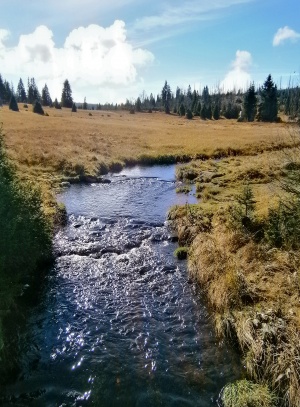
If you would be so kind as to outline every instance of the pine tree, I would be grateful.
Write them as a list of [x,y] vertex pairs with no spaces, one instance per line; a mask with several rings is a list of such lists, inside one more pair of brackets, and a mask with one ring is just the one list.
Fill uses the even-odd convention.
[[13,111],[19,111],[18,105],[15,97],[13,93],[12,92],[9,104],[9,109]]
[[263,86],[260,91],[261,101],[258,111],[258,120],[268,122],[272,122],[277,121],[278,108],[277,103],[277,88],[272,79],[271,75],[269,74]]
[[140,97],[138,97],[136,101],[135,106],[137,112],[141,112],[142,108],[142,103]]
[[84,99],[83,107],[82,105],[83,110],[87,110],[88,109],[88,105],[86,101],[86,96]]
[[33,108],[33,112],[41,115],[44,115],[44,111],[42,107],[41,102],[38,100],[37,99],[34,103]]
[[66,79],[64,82],[63,87],[61,99],[61,106],[64,107],[68,108],[72,108],[73,104],[72,91],[68,80]]
[[54,108],[57,109],[61,109],[61,106],[58,101],[56,97],[54,103]]
[[[77,112],[77,108],[75,103],[73,103],[72,108],[72,112]],[[100,110],[98,108],[98,104],[97,106],[97,110]]]
[[22,79],[20,78],[17,88],[17,98],[18,102],[22,103],[26,103],[27,101],[27,97],[24,85]]
[[5,91],[4,82],[0,73],[0,106],[3,102],[4,104],[4,97]]
[[183,103],[181,103],[179,109],[179,115],[181,116],[185,116],[185,111],[186,113],[185,108],[185,107]]
[[27,97],[28,103],[33,104],[36,102],[34,101],[40,101],[41,98],[34,78],[29,79],[28,77],[28,86]]
[[243,113],[244,119],[245,119],[249,122],[255,121],[254,120],[256,115],[257,99],[254,84],[252,83],[244,96],[243,107],[244,112]]
[[214,105],[213,114],[213,119],[215,120],[219,120],[220,118],[220,110],[219,103],[217,103]]
[[42,105],[45,106],[50,106],[52,105],[52,101],[47,84],[46,83],[42,90]]
[[166,114],[170,114],[170,104],[172,96],[171,90],[169,85],[168,84],[166,80],[161,94],[162,104],[163,106]]
[[11,98],[12,92],[13,94],[10,84],[5,80],[4,79],[3,87],[4,91],[3,92],[3,101],[4,103],[9,104]]

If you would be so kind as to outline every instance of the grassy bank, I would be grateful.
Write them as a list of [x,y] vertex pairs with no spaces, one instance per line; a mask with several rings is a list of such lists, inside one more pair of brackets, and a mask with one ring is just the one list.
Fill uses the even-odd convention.
[[229,338],[241,348],[249,379],[262,386],[256,388],[253,383],[245,381],[225,388],[222,398],[225,406],[288,406],[295,407],[300,405],[300,240],[299,191],[300,150],[296,147],[279,151],[269,151],[246,157],[232,157],[219,161],[195,162],[178,167],[177,177],[186,182],[196,182],[197,194],[201,200],[200,204],[173,208],[169,216],[177,229],[180,245],[189,245],[189,271],[201,286],[210,306],[215,322],[216,330],[220,337]]
[[[6,333],[6,320],[10,319],[11,311],[17,307],[17,300],[22,294],[25,288],[30,288],[39,277],[38,273],[43,264],[51,259],[52,229],[49,220],[42,209],[42,200],[40,190],[35,186],[20,181],[13,166],[8,159],[5,151],[2,133],[0,128],[0,249],[0,363],[1,381],[5,379],[7,368],[13,364],[13,358]],[[6,371],[3,370],[6,365]]]

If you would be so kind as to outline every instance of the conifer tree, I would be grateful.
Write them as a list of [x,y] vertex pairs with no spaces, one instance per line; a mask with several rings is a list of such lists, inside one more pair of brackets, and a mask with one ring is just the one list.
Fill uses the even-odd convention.
[[34,104],[36,100],[40,101],[41,98],[34,78],[28,78],[28,86],[27,97],[28,103],[33,104]]
[[18,83],[17,90],[17,96],[18,102],[22,103],[26,103],[27,101],[27,97],[24,85],[22,79],[20,78]]
[[44,111],[42,107],[41,102],[38,100],[37,99],[34,103],[33,108],[33,112],[41,115],[44,115]]
[[42,90],[42,105],[45,106],[50,106],[52,105],[52,101],[47,84],[46,83]]
[[19,111],[18,105],[15,97],[13,93],[12,92],[9,104],[9,109],[13,111]]
[[68,80],[66,79],[64,82],[63,87],[61,99],[61,106],[64,107],[68,108],[72,108],[73,104],[72,91]]
[[219,120],[220,118],[220,108],[218,103],[215,103],[213,111],[213,119],[215,120]]
[[87,110],[88,109],[88,105],[86,101],[86,96],[84,99],[83,107],[82,105],[83,110]]
[[164,108],[166,114],[170,114],[170,104],[172,96],[171,89],[167,82],[166,80],[163,89],[161,95],[162,104]]
[[[72,112],[77,112],[77,108],[75,103],[73,103],[72,108]],[[98,107],[97,105],[97,110],[99,110]]]
[[244,112],[243,113],[244,119],[250,122],[254,121],[256,115],[257,99],[254,84],[252,83],[244,96],[243,107]]
[[277,120],[278,109],[277,102],[277,88],[272,79],[271,75],[269,74],[263,86],[260,91],[261,102],[258,109],[258,120],[268,122],[273,122]]
[[54,103],[54,108],[57,109],[61,109],[61,106],[58,101],[56,97]]

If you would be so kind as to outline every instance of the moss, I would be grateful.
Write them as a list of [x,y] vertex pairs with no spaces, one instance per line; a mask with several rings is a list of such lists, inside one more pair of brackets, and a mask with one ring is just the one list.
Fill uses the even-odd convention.
[[183,260],[187,258],[188,252],[188,248],[186,247],[178,247],[174,252],[174,256],[176,256],[179,260]]

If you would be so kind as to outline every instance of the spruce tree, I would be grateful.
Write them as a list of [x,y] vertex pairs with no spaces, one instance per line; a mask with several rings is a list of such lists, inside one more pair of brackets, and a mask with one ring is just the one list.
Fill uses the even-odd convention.
[[22,79],[20,78],[17,88],[17,96],[18,102],[22,103],[26,103],[27,101],[27,97],[24,85]]
[[[77,108],[75,103],[73,103],[72,108],[72,112],[77,112]],[[97,105],[97,109],[98,111],[98,107]]]
[[44,115],[44,111],[41,104],[39,100],[36,100],[33,106],[33,112],[41,115]]
[[260,91],[261,101],[258,111],[258,120],[268,122],[272,122],[277,121],[278,110],[277,101],[277,88],[272,79],[271,75],[269,74],[263,86]]
[[45,106],[50,106],[52,105],[52,101],[47,84],[46,83],[42,90],[42,105]]
[[19,111],[18,105],[15,97],[13,93],[12,92],[9,104],[9,109],[13,111]]
[[61,106],[58,101],[56,97],[54,103],[54,108],[57,109],[61,109]]
[[40,101],[41,98],[34,78],[28,78],[28,86],[27,97],[28,103],[33,104],[36,102],[34,101]]
[[171,90],[169,85],[168,84],[166,80],[163,89],[161,95],[162,104],[164,108],[166,114],[170,114],[170,104],[172,96]]
[[86,101],[86,96],[84,99],[83,107],[82,105],[83,110],[87,110],[88,109],[88,105]]
[[244,119],[250,122],[254,121],[256,115],[257,99],[254,84],[252,83],[246,93],[244,97],[243,106],[244,114],[243,112]]
[[219,120],[220,118],[220,108],[218,103],[217,102],[214,106],[213,113],[213,119],[215,120]]
[[68,108],[72,108],[73,104],[73,101],[71,88],[68,80],[66,79],[64,82],[63,87],[61,99],[61,106],[64,107]]

